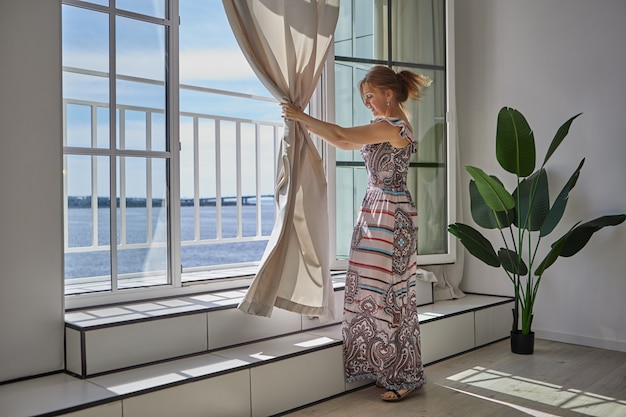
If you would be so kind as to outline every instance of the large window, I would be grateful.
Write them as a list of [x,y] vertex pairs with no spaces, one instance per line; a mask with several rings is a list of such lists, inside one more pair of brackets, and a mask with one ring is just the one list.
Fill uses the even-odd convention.
[[[448,112],[446,52],[446,0],[348,0],[341,3],[340,16],[335,35],[334,77],[335,91],[335,117],[338,124],[348,126],[368,123],[372,115],[364,106],[357,85],[372,65],[387,65],[397,71],[407,69],[429,76],[434,82],[419,103],[409,102],[408,108],[418,144],[418,153],[413,157],[409,174],[409,186],[418,209],[418,251],[420,264],[451,262],[449,238],[446,230],[450,213],[448,196],[454,186],[450,183],[451,172],[448,124],[446,118]],[[336,251],[338,260],[346,259],[349,253],[350,241],[354,222],[367,185],[367,175],[360,152],[337,150],[335,154],[336,180]]]
[[274,223],[274,194],[275,159],[282,128],[279,108],[249,67],[231,32],[220,0],[157,0],[146,2],[123,0],[63,1],[63,40],[65,255],[65,295],[99,297],[104,303],[111,295],[138,297],[157,296],[189,284],[252,274],[262,255]]
[[64,136],[65,264],[66,293],[113,291],[125,288],[167,284],[170,280],[172,240],[168,230],[172,218],[169,174],[173,160],[170,118],[172,113],[171,102],[167,99],[171,82],[168,71],[167,48],[171,24],[165,5],[154,2],[145,9],[137,9],[137,3],[120,1],[114,14],[105,0],[93,4],[85,2],[63,5],[63,79],[65,127]]
[[[241,287],[250,283],[274,226],[274,178],[279,139],[283,136],[279,107],[249,67],[233,36],[220,0],[63,0],[64,189],[65,287],[69,307],[197,291],[202,285]],[[337,88],[321,92],[330,104],[335,103],[336,121],[345,125],[368,122],[368,115],[354,86],[373,63],[420,70],[436,81],[419,106],[411,109],[419,130],[420,156],[414,161],[411,180],[423,206],[420,233],[429,233],[421,253],[446,254],[447,150],[444,0],[343,0],[336,34],[335,71],[329,75]],[[351,227],[365,187],[365,173],[360,155],[354,152],[330,152],[330,190],[336,190],[336,220],[337,259],[346,258]],[[424,209],[435,214],[423,217]]]

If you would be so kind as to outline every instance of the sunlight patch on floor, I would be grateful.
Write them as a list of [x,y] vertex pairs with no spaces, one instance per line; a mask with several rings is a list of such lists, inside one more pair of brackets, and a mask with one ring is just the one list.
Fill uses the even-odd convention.
[[[626,416],[626,401],[621,400],[575,389],[565,387],[541,381],[534,380],[477,366],[462,372],[458,373],[447,378],[449,380],[527,400],[577,412],[583,414],[596,417],[613,417]],[[551,414],[528,414],[535,416],[551,416]],[[504,403],[510,406],[514,404]],[[491,401],[494,399],[485,398]]]
[[490,398],[458,389],[446,386],[443,387],[451,390],[478,398],[492,402],[504,405],[525,413],[531,416],[536,417],[559,417],[559,416],[537,410],[531,409],[527,407],[520,406],[515,404]]

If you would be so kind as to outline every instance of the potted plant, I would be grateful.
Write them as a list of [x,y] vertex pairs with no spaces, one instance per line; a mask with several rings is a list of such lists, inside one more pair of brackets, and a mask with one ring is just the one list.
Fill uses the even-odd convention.
[[540,246],[560,222],[568,202],[569,194],[576,183],[585,160],[583,158],[552,204],[550,205],[546,164],[567,135],[572,123],[580,114],[573,116],[558,129],[548,149],[541,166],[536,170],[536,156],[533,132],[525,118],[518,110],[503,107],[498,114],[496,137],[496,156],[501,168],[515,176],[516,189],[510,194],[499,179],[474,166],[465,166],[472,178],[469,185],[472,218],[477,225],[486,229],[497,229],[503,245],[496,253],[491,242],[473,227],[462,223],[453,223],[448,226],[448,231],[460,240],[469,253],[491,266],[503,268],[514,287],[514,302],[511,338],[511,350],[516,353],[533,354],[534,334],[532,330],[533,308],[543,274],[559,257],[572,257],[584,247],[595,232],[607,226],[615,226],[625,221],[626,214],[602,216],[584,223],[578,222],[559,238],[552,241],[551,247],[543,259],[538,260]]

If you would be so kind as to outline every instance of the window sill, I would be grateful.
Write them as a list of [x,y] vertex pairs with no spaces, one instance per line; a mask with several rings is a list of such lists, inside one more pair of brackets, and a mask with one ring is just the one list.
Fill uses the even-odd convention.
[[[165,298],[220,291],[247,289],[251,284],[259,266],[242,267],[217,270],[195,271],[183,273],[184,281],[179,288],[172,285],[154,285],[149,287],[145,285],[155,281],[159,277],[142,277],[136,279],[134,285],[127,285],[126,289],[119,290],[114,294],[107,291],[84,292],[85,284],[83,291],[77,292],[81,284],[75,284],[73,294],[66,294],[65,299],[66,311],[126,303],[148,301]],[[335,288],[339,285],[343,288],[345,270],[332,270],[331,274]]]

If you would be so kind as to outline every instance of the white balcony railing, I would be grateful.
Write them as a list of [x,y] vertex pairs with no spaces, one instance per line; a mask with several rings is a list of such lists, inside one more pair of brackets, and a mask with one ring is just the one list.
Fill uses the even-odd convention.
[[[170,243],[181,251],[197,246],[267,241],[274,221],[273,185],[278,148],[282,132],[282,123],[190,111],[180,112],[179,131],[165,134],[165,111],[156,107],[116,104],[115,135],[110,135],[109,103],[64,98],[64,153],[66,170],[74,158],[83,161],[79,170],[69,168],[64,176],[64,226],[66,265],[68,256],[83,254],[85,259],[97,253],[114,264],[121,261],[116,254],[129,250],[160,251],[167,253],[168,239],[174,229],[174,221],[179,229],[180,241]],[[161,284],[168,268],[136,268],[132,270],[111,266],[110,272],[66,275],[66,289],[74,281],[73,292],[81,292],[93,284],[104,285],[102,289],[121,288],[138,277],[156,279],[156,283]],[[252,107],[259,101],[276,102],[269,98],[181,84],[180,89],[196,93],[247,100]],[[141,134],[145,136],[145,141],[130,140],[127,134],[139,120],[143,123]],[[181,181],[193,182],[192,195],[182,195],[179,201],[168,201],[173,196],[180,196]],[[65,72],[108,78],[108,74],[64,67]],[[166,87],[164,83],[152,80],[118,76],[118,80],[137,82]],[[88,185],[89,193],[73,195],[72,186],[77,181]],[[173,218],[167,210],[170,205],[177,205],[176,213],[184,212],[184,218]],[[190,272],[217,266],[213,263],[209,265],[192,265],[185,269]],[[81,120],[67,120],[70,110],[88,116]],[[172,160],[180,156],[181,172],[171,172]],[[226,261],[229,266],[251,266],[250,262]],[[72,141],[77,131],[84,137],[77,142]],[[138,210],[142,214],[132,221],[131,214]],[[181,149],[171,153],[170,148],[179,144]],[[75,216],[73,210],[81,209],[81,216]],[[143,172],[137,181],[138,165]],[[211,155],[209,162],[202,154]],[[72,132],[72,139],[68,141],[68,132]],[[170,187],[179,187],[173,194]],[[170,135],[180,136],[172,141]],[[118,242],[113,249],[110,242]],[[109,147],[109,140],[116,141]],[[140,184],[141,192],[136,191]]]

